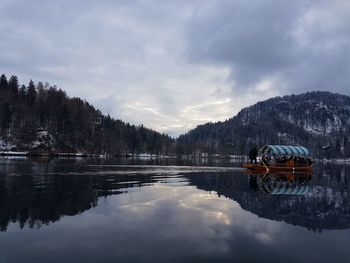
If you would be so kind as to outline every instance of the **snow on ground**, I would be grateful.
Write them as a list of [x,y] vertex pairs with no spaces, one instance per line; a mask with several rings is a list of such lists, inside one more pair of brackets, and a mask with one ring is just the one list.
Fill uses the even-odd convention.
[[9,151],[11,149],[16,148],[16,146],[8,143],[5,140],[1,139],[0,140],[0,151]]
[[54,140],[53,137],[48,131],[44,130],[41,130],[37,132],[37,137],[35,141],[33,141],[31,147],[34,148],[42,146],[49,147],[50,147],[54,144]]
[[0,151],[0,155],[13,155],[13,156],[17,155],[19,156],[28,155],[29,153],[25,151],[20,152],[18,151]]

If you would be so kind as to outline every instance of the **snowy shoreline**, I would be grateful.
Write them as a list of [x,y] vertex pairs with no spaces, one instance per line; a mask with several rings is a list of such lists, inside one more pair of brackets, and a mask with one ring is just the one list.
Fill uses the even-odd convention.
[[41,157],[54,157],[52,158],[59,157],[89,157],[100,158],[119,157],[130,158],[149,159],[170,158],[193,159],[234,159],[245,160],[248,158],[243,155],[224,155],[220,154],[206,155],[166,155],[146,153],[124,153],[116,155],[102,154],[95,154],[78,152],[76,153],[67,153],[63,152],[53,153],[45,153],[26,151],[0,151],[0,156],[19,156],[36,157],[34,156]]
[[0,151],[0,156],[26,156],[30,157],[30,156],[49,157],[103,157],[105,156],[101,154],[97,154],[77,153],[32,153],[28,151]]
[[[221,154],[203,155],[162,155],[146,153],[124,153],[116,155],[101,154],[83,153],[82,152],[74,153],[61,152],[55,153],[41,153],[26,151],[0,151],[0,157],[4,156],[33,157],[50,157],[55,158],[59,157],[82,158],[86,157],[99,158],[111,158],[115,157],[117,158],[121,157],[128,158],[149,159],[170,158],[193,159],[226,159],[247,161],[248,157],[245,155],[225,155]],[[333,163],[350,163],[350,158],[321,159],[316,158],[314,162]]]

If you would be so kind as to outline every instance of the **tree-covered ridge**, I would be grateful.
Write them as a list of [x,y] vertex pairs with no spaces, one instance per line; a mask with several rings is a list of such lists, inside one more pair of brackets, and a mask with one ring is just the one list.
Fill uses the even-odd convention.
[[79,98],[69,98],[64,91],[46,83],[29,81],[28,85],[20,85],[17,76],[7,77],[3,74],[0,78],[0,150],[29,150],[33,153],[76,152],[118,154],[133,153],[176,154],[188,154],[199,153],[246,154],[252,146],[270,144],[285,144],[302,145],[310,148],[316,156],[335,157],[350,157],[350,97],[328,92],[310,92],[303,94],[272,98],[243,109],[234,117],[223,122],[203,124],[174,140],[168,136],[146,128],[142,126],[137,126],[106,116],[87,102]]
[[3,73],[0,78],[0,146],[10,148],[14,150],[24,150],[54,152],[77,152],[118,154],[123,153],[146,153],[166,154],[170,153],[174,146],[174,140],[167,135],[139,126],[131,125],[120,120],[103,115],[89,103],[79,98],[69,98],[65,92],[55,86],[40,82],[35,83],[31,80],[28,85],[20,85],[17,76],[12,76],[8,79]]
[[243,109],[234,117],[223,122],[213,123],[208,123],[200,126],[179,137],[178,143],[183,146],[182,149],[185,152],[196,150],[207,152],[238,154],[247,153],[251,147],[256,145],[273,144],[284,144],[303,145],[311,148],[316,156],[318,155],[328,157],[350,157],[350,143],[348,142],[350,134],[350,97],[328,92],[309,92],[304,94],[272,98],[265,101],[259,102],[252,106]]

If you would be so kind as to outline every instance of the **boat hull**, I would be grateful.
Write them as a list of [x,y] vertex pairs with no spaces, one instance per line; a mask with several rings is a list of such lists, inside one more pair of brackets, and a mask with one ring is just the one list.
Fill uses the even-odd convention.
[[242,165],[243,167],[253,171],[262,172],[268,172],[266,171],[273,172],[312,172],[312,165],[308,166],[298,167],[292,167],[282,166],[284,167],[278,166],[269,166],[267,167],[263,165],[257,164],[252,164],[246,163]]

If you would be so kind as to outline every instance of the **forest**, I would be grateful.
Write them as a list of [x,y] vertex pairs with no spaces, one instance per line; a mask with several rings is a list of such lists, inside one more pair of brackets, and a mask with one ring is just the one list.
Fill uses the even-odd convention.
[[244,108],[235,116],[222,122],[208,123],[198,126],[194,129],[182,135],[178,139],[178,144],[184,145],[182,149],[185,152],[200,151],[212,153],[233,154],[238,154],[247,153],[252,147],[270,144],[295,145],[301,145],[307,147],[311,150],[313,156],[321,158],[350,158],[350,144],[349,140],[350,132],[350,97],[343,95],[322,91],[316,91],[297,95],[291,95],[273,98],[259,102],[249,107]]
[[0,138],[3,144],[10,145],[11,150],[29,150],[33,153],[78,152],[117,154],[134,153],[168,154],[174,151],[175,140],[168,136],[147,128],[130,124],[103,114],[86,101],[76,97],[71,98],[62,90],[47,83],[35,83],[31,80],[27,85],[20,85],[18,78],[14,75],[7,78],[3,73],[0,78]]

